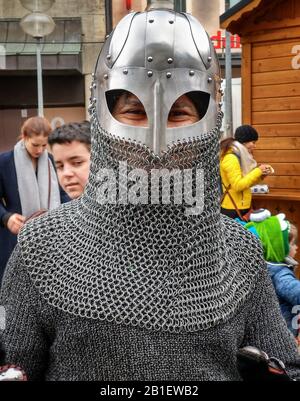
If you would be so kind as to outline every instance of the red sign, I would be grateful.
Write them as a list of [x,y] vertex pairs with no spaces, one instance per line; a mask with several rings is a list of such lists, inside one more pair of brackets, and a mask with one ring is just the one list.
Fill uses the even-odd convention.
[[[220,30],[218,30],[216,35],[211,36],[211,39],[214,45],[215,49],[225,49],[226,47],[226,39],[224,35],[222,38],[222,31]],[[230,41],[231,43],[231,48],[236,49],[237,49],[241,48],[240,37],[237,35],[231,35]]]

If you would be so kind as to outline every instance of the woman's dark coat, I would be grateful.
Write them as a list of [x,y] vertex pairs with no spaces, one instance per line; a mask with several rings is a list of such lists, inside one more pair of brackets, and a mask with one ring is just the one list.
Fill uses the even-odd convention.
[[[5,227],[4,222],[11,214],[15,213],[22,214],[21,204],[19,195],[16,171],[14,160],[14,153],[13,150],[8,152],[0,154],[0,285],[5,267],[10,256],[17,242],[17,236],[13,234]],[[60,194],[61,202],[64,203],[70,200],[67,194],[60,187]],[[53,159],[50,154],[49,156],[53,163]]]

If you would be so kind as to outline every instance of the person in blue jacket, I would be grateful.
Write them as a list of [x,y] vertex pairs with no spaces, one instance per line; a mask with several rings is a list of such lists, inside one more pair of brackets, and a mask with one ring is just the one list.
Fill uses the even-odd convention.
[[297,239],[298,235],[296,226],[287,221],[284,214],[281,213],[277,215],[269,217],[260,222],[253,222],[246,224],[246,228],[255,230],[259,237],[262,243],[264,251],[264,255],[279,302],[282,314],[286,321],[288,327],[295,337],[299,332],[298,313],[300,310],[300,282],[294,274],[294,269],[297,263],[294,258],[297,252]]
[[55,169],[53,163],[53,159],[48,153],[46,149],[48,141],[48,137],[52,130],[50,123],[44,117],[31,117],[25,121],[21,129],[21,139],[18,141],[13,150],[0,154],[0,284],[8,260],[17,242],[17,235],[24,224],[26,219],[36,212],[41,209],[53,209],[70,199],[64,191],[59,186]]

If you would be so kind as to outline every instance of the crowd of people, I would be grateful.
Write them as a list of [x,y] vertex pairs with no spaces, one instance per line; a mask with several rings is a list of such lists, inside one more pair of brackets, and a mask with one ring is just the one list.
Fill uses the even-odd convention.
[[298,231],[296,226],[287,220],[284,213],[274,216],[266,209],[259,210],[254,212],[252,206],[252,196],[251,187],[260,182],[267,176],[273,174],[273,167],[267,164],[258,165],[253,156],[253,151],[259,138],[258,132],[252,126],[242,125],[237,128],[233,137],[222,140],[220,144],[220,171],[222,187],[221,204],[221,212],[231,218],[235,219],[260,239],[264,252],[264,256],[280,305],[281,311],[292,334],[298,339],[300,326],[298,322],[300,307],[300,281],[295,275],[295,269],[299,263],[294,259],[297,252]]
[[[0,156],[1,234],[10,245],[0,246],[1,268],[5,270],[0,293],[0,303],[6,310],[5,328],[0,334],[4,355],[3,364],[18,366],[25,371],[29,380],[242,380],[237,365],[237,353],[242,347],[251,346],[283,361],[290,378],[300,379],[300,361],[295,340],[291,332],[291,308],[299,301],[295,296],[285,297],[284,292],[299,283],[292,272],[298,231],[283,217],[269,216],[259,222],[251,209],[251,187],[273,171],[268,164],[256,165],[252,152],[259,135],[252,126],[240,126],[233,137],[220,142],[221,112],[219,102],[220,82],[218,59],[202,26],[192,16],[163,9],[150,9],[143,13],[132,14],[130,24],[125,17],[107,39],[99,56],[92,84],[91,122],[73,123],[51,130],[47,121],[39,116],[26,121],[21,131],[22,137],[13,150]],[[112,175],[117,176],[125,162],[131,178],[141,169],[146,173],[174,168],[193,170],[192,187],[197,188],[197,171],[203,171],[203,207],[200,214],[186,215],[186,204],[165,204],[161,198],[156,204],[126,203],[123,198],[110,203],[108,182]],[[181,37],[167,33],[163,42],[151,27],[157,25],[160,32],[180,32]],[[138,182],[127,182],[132,191],[135,185],[142,190]],[[114,191],[121,193],[124,183],[118,183]],[[147,191],[151,192],[151,178],[147,176]],[[45,209],[49,211],[35,218],[34,213]],[[107,202],[100,201],[99,193],[107,195]],[[124,32],[122,47],[119,32]],[[224,196],[220,201],[220,185]]]

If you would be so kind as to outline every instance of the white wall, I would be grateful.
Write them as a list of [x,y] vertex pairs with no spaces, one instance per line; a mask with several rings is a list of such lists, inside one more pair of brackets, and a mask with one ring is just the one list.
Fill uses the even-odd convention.
[[[242,124],[242,109],[241,88],[241,78],[233,78],[232,81],[232,98],[233,130],[233,134],[235,130],[235,129]],[[225,129],[225,95],[223,98],[223,103],[222,110],[224,114],[222,126],[222,131],[226,130]],[[222,88],[224,92],[224,96],[226,92],[226,81],[225,79],[222,83]]]

